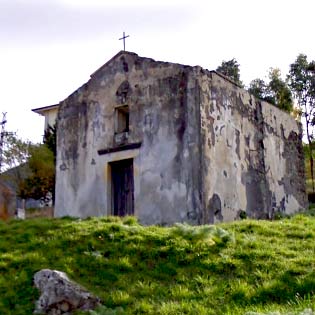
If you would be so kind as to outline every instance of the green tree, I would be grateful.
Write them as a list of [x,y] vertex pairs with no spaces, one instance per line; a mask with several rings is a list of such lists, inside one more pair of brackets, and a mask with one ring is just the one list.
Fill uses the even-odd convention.
[[[50,149],[53,154],[54,158],[54,170],[56,169],[56,165],[57,145],[57,123],[56,123],[52,126],[49,125],[44,134],[44,144]],[[53,189],[51,191],[53,204],[54,204],[55,200],[55,173],[54,176],[54,183],[51,188]]]
[[20,191],[20,195],[24,198],[32,198],[36,200],[42,200],[45,202],[51,200],[54,189],[55,183],[55,169],[54,154],[46,144],[40,144],[30,148],[30,156],[28,160],[28,166],[31,172],[31,174],[25,178],[21,186]]
[[273,100],[275,105],[281,109],[285,111],[290,113],[293,109],[293,100],[291,91],[286,81],[284,81],[281,77],[281,73],[279,69],[277,68],[271,68],[269,74],[269,84],[268,84],[270,96]]
[[7,132],[4,138],[2,157],[1,166],[1,173],[11,169],[15,168],[20,165],[26,163],[30,155],[29,149],[33,144],[29,141],[24,141],[17,136],[15,132]]
[[236,59],[234,58],[228,61],[222,61],[221,65],[218,67],[217,67],[216,71],[220,73],[229,78],[236,83],[241,86],[243,86],[243,84],[241,80],[240,79],[240,66]]
[[15,132],[7,132],[3,140],[3,146],[1,166],[1,178],[15,191],[17,196],[23,198],[23,194],[21,190],[25,178],[30,175],[31,172],[28,166],[27,162],[29,158],[30,154],[30,149],[33,144],[28,141],[24,141],[17,136]]
[[45,130],[44,135],[44,139],[43,141],[47,146],[53,153],[55,160],[56,158],[56,154],[57,150],[56,141],[57,128],[57,124],[56,123],[52,126],[48,125],[48,128]]
[[265,101],[268,96],[269,92],[268,91],[268,86],[265,82],[264,80],[258,78],[253,80],[250,83],[248,91],[256,97]]
[[286,81],[281,78],[281,73],[279,69],[275,68],[271,68],[269,72],[269,82],[267,83],[261,79],[256,79],[251,81],[248,91],[254,95],[259,98],[275,105],[281,109],[289,113],[293,111],[293,100],[291,91]]
[[44,144],[34,144],[28,141],[24,141],[17,137],[16,133],[7,133],[7,134],[4,140],[4,148],[2,158],[2,165],[4,171],[1,176],[16,192],[16,195],[22,199],[32,198],[38,200],[42,200],[46,202],[50,199],[54,198],[55,178],[55,165],[56,143],[56,127],[50,127],[50,129],[45,132]]
[[315,61],[308,62],[306,54],[299,54],[294,63],[291,63],[288,78],[288,83],[295,97],[302,116],[305,122],[305,127],[306,135],[308,143],[309,154],[308,154],[310,165],[313,193],[315,190],[314,184],[313,155],[313,148],[312,143],[314,139],[314,130],[315,120],[314,116],[315,112]]

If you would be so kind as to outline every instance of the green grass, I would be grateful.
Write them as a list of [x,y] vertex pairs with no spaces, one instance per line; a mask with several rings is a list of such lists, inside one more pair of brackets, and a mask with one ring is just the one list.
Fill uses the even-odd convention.
[[43,268],[57,269],[65,272],[73,279],[100,297],[105,307],[95,314],[214,314],[219,315],[270,314],[275,311],[284,314],[308,314],[306,308],[315,309],[315,218],[304,215],[298,215],[291,218],[272,222],[244,220],[216,226],[191,227],[186,225],[178,225],[170,228],[153,226],[145,227],[138,225],[134,218],[93,218],[85,220],[61,219],[37,219],[22,221],[0,222],[0,314],[13,315],[30,315],[34,309],[34,301],[40,296],[32,281],[33,274]]

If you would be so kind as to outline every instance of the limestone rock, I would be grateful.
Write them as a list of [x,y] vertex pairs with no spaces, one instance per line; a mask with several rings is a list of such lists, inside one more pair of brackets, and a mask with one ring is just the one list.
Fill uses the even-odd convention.
[[94,296],[78,284],[70,280],[65,273],[60,271],[47,269],[43,269],[34,274],[34,282],[36,287],[40,290],[41,294],[35,306],[34,314],[62,315],[70,314],[74,310],[84,310],[95,309],[96,306],[100,305],[100,299]]

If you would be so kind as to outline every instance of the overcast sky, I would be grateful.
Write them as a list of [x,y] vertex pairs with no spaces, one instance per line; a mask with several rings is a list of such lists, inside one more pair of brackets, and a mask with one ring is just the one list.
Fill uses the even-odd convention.
[[126,50],[157,60],[175,62],[194,66],[199,65],[210,70],[214,69],[224,60],[237,59],[241,66],[241,78],[246,85],[254,78],[265,78],[270,67],[279,67],[285,76],[289,67],[299,53],[305,53],[311,60],[315,59],[314,23],[315,1],[310,0],[179,0],[20,0],[0,0],[0,112],[7,112],[7,130],[17,131],[19,136],[38,142],[42,139],[44,119],[30,109],[58,103],[87,81],[92,73],[124,47],[119,39],[124,31],[131,37],[126,40]]

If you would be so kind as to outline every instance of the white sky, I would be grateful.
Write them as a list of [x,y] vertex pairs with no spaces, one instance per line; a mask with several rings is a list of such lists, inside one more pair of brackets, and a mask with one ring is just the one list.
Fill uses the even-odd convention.
[[269,68],[274,67],[280,68],[283,75],[287,74],[289,67],[299,53],[305,53],[311,61],[315,59],[314,22],[315,0],[153,0],[0,0],[0,112],[7,112],[7,130],[17,131],[19,136],[37,142],[42,140],[44,119],[30,109],[58,103],[87,81],[92,73],[124,47],[119,39],[124,31],[131,37],[126,40],[126,50],[134,52],[141,56],[150,57],[156,60],[167,61],[191,65],[199,65],[210,70],[214,69],[224,60],[236,58],[241,66],[241,78],[245,84],[258,77],[265,79]]

